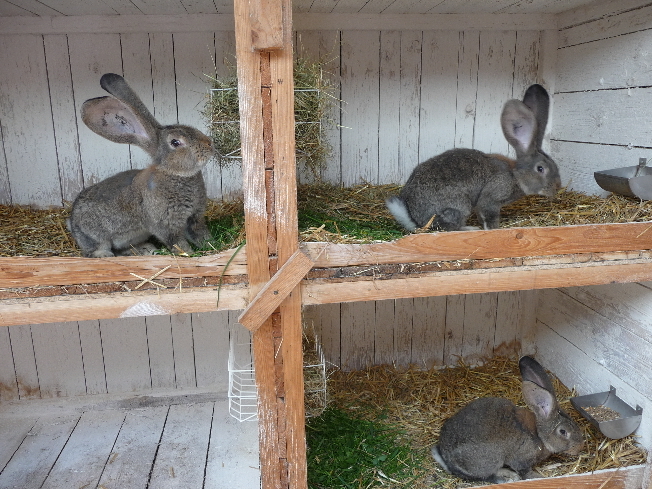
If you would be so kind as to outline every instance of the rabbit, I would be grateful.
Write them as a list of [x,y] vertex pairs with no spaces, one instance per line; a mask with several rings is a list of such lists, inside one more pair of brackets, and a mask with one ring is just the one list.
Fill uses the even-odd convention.
[[452,149],[421,163],[415,168],[398,196],[389,197],[386,201],[387,207],[394,217],[406,230],[411,232],[430,224],[430,228],[448,231],[472,229],[478,229],[464,226],[471,212],[475,211],[484,229],[496,229],[499,225],[501,207],[526,195],[536,194],[553,197],[561,187],[559,172],[555,163],[541,148],[549,111],[549,95],[541,85],[535,84],[528,87],[522,102],[515,99],[507,101],[501,114],[501,125],[506,139],[516,152],[516,161],[511,161],[504,156],[488,154],[472,149]]
[[113,142],[137,145],[151,156],[152,164],[145,169],[123,171],[82,190],[73,203],[67,226],[85,257],[107,257],[128,253],[134,249],[150,253],[156,248],[146,241],[153,237],[162,243],[173,253],[192,251],[189,241],[198,246],[211,237],[204,219],[207,200],[205,185],[201,171],[214,154],[213,141],[202,132],[190,126],[180,125],[160,125],[120,74],[106,73],[101,77],[100,86],[111,95],[85,101],[81,110],[83,121],[92,131]]
[[443,423],[438,444],[432,448],[432,456],[449,473],[470,480],[481,480],[497,483],[541,477],[532,467],[543,461],[552,454],[564,452],[576,456],[584,445],[580,428],[558,405],[552,383],[542,366],[531,357],[525,356],[518,361],[522,379],[522,390],[525,401],[531,410],[517,406],[507,399],[492,397],[475,399]]

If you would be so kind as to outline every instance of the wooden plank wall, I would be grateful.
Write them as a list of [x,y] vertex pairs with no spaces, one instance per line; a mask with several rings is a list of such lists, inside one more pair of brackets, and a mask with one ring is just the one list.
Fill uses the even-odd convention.
[[563,182],[571,182],[571,188],[607,195],[595,182],[593,174],[596,171],[637,165],[639,157],[652,158],[652,113],[650,106],[652,99],[652,71],[648,68],[652,62],[652,5],[635,8],[622,8],[613,15],[608,12],[616,9],[612,2],[589,12],[592,17],[579,19],[574,16],[562,17],[562,28],[559,34],[554,105],[554,123],[552,127],[551,150],[560,167]]
[[177,315],[17,326],[0,329],[0,400],[49,398],[96,394],[133,393],[145,394],[156,389],[210,389],[225,393],[228,383],[227,366],[230,335],[234,328],[244,328],[237,324],[238,311],[221,311],[212,313]]
[[[48,398],[108,393],[146,393],[155,389],[211,388],[221,392],[227,389],[227,363],[231,328],[244,328],[236,324],[239,311],[18,326],[0,328],[0,400]],[[523,291],[322,305],[306,307],[304,313],[305,324],[313,326],[321,339],[327,361],[348,370],[381,364],[414,365],[423,368],[457,364],[461,359],[470,364],[495,355],[516,355],[533,350],[532,340],[536,291]]]
[[[365,181],[373,183],[402,183],[419,161],[458,145],[496,152],[509,150],[498,123],[503,102],[514,96],[520,97],[528,84],[543,80],[539,63],[542,33],[538,31],[494,30],[447,31],[368,30],[350,31],[298,31],[296,47],[311,57],[324,59],[337,87],[342,111],[335,110],[327,135],[333,146],[333,154],[322,174],[328,181],[350,185]],[[101,74],[112,71],[122,73],[162,123],[184,123],[207,129],[200,112],[204,105],[207,87],[205,74],[225,74],[233,64],[234,43],[232,31],[196,32],[181,19],[176,32],[159,32],[27,34],[0,36],[0,119],[2,123],[0,160],[0,203],[41,206],[60,205],[75,198],[81,188],[127,168],[142,168],[149,161],[142,150],[109,142],[91,132],[79,119],[79,109],[85,99],[105,95],[98,82]],[[222,169],[211,163],[205,170],[209,197],[231,197],[241,192],[241,172],[238,164]]]
[[575,387],[580,395],[609,391],[610,384],[617,389],[617,395],[633,407],[640,405],[643,409],[643,419],[637,433],[646,447],[652,446],[652,417],[648,414],[652,409],[652,330],[650,317],[652,317],[652,283],[616,284],[558,289],[548,289],[540,291],[534,340],[537,358],[569,387]]

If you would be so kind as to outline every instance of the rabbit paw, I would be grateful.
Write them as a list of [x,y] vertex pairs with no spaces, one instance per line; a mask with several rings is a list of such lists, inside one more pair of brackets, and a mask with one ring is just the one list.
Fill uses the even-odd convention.
[[496,473],[494,477],[494,483],[503,483],[516,481],[521,480],[521,478],[518,473],[508,468],[504,467],[504,468],[499,469]]

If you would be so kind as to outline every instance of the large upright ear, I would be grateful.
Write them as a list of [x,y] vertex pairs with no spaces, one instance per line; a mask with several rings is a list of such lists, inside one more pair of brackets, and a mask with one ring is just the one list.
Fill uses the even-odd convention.
[[158,135],[161,127],[148,110],[137,95],[133,92],[121,76],[114,74],[105,74],[100,81],[103,88],[113,95],[113,97],[102,97],[87,100],[82,106],[81,112],[84,123],[92,130],[99,135],[117,143],[134,144],[139,146],[151,155],[155,154],[158,146]]
[[518,157],[534,152],[536,150],[537,122],[534,114],[530,108],[522,102],[513,98],[505,104],[501,117],[501,124],[505,137],[510,145],[514,148]]
[[549,114],[550,98],[548,92],[540,84],[533,84],[527,89],[523,99],[523,103],[528,106],[535,116],[537,123],[537,134],[535,140],[537,149],[541,149]]
[[523,356],[519,361],[519,368],[521,375],[523,381],[529,381],[534,383],[546,390],[554,393],[554,386],[553,386],[550,378],[544,368],[535,360],[529,356]]
[[524,399],[526,403],[534,413],[537,418],[540,419],[548,418],[557,411],[557,402],[554,393],[543,388],[533,382],[524,380],[522,383],[522,390]]

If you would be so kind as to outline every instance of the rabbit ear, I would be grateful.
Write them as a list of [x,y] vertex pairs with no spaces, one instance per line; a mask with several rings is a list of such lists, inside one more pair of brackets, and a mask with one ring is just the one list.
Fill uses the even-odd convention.
[[152,155],[156,153],[158,142],[158,135],[161,127],[148,110],[137,95],[133,92],[121,76],[112,73],[103,75],[100,82],[101,86],[114,97],[103,97],[87,100],[82,106],[82,119],[87,126],[96,133],[114,142],[137,145]]
[[524,399],[526,403],[534,413],[537,419],[542,419],[547,418],[557,411],[557,402],[554,393],[549,391],[530,381],[522,381],[522,390]]
[[550,98],[546,90],[540,84],[534,84],[529,87],[526,92],[523,99],[523,103],[530,108],[534,115],[537,123],[537,132],[535,140],[537,149],[541,149],[546,126],[548,121]]
[[537,133],[537,121],[533,112],[527,105],[520,101],[514,99],[508,101],[505,105],[501,117],[501,124],[505,137],[510,145],[516,150],[517,158],[534,152],[537,148],[536,143]]

